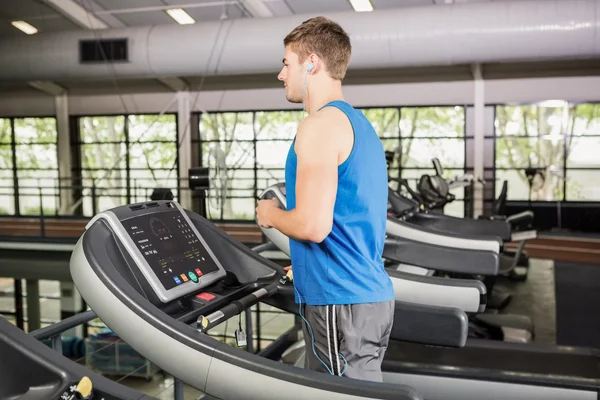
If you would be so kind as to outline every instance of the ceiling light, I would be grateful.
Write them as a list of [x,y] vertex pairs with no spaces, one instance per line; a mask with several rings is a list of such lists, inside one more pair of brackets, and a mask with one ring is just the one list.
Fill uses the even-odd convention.
[[34,27],[28,23],[24,21],[12,21],[11,24],[18,29],[27,34],[30,35],[34,34],[38,32],[37,28]]
[[373,7],[370,1],[371,0],[350,0],[350,2],[352,6],[356,12],[368,12],[373,11]]
[[196,22],[195,21],[187,12],[180,8],[175,8],[177,9],[169,9],[165,11],[178,23],[182,25],[189,24],[193,24]]

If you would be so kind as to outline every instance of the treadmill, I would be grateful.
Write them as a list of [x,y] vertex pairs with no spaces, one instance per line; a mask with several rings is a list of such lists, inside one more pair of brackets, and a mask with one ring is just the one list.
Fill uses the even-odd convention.
[[[109,327],[138,352],[174,376],[212,396],[223,399],[257,398],[278,399],[286,392],[299,399],[319,398],[346,399],[378,398],[391,399],[498,399],[597,399],[600,386],[599,355],[597,351],[564,347],[510,344],[461,347],[461,343],[428,345],[417,343],[411,335],[423,338],[456,334],[456,324],[419,326],[418,322],[436,314],[418,311],[411,315],[409,305],[398,302],[391,342],[384,360],[384,383],[379,383],[343,378],[290,366],[233,348],[206,335],[206,330],[232,317],[259,301],[293,312],[297,310],[290,282],[285,280],[282,268],[243,245],[197,214],[184,210],[174,201],[159,201],[124,206],[100,213],[91,220],[73,252],[70,267],[74,282],[86,302]],[[443,321],[464,321],[462,311],[437,308]],[[407,332],[405,327],[416,324],[422,330]],[[431,306],[419,306],[426,310],[437,310]]]
[[[212,223],[197,214],[184,210],[175,201],[157,201],[122,206],[101,213],[92,218],[75,246],[70,262],[70,270],[74,283],[85,301],[110,329],[139,353],[168,373],[211,396],[222,399],[280,399],[282,393],[293,393],[297,399],[325,398],[340,399],[422,399],[415,389],[400,383],[390,384],[352,380],[295,367],[224,344],[205,333],[213,327],[239,315],[243,311],[260,301],[289,312],[299,313],[294,300],[294,290],[281,266],[264,258],[226,234]],[[466,315],[463,310],[396,302],[395,318],[404,323],[393,326],[391,338],[408,342],[457,347],[464,345],[468,328]]]
[[134,400],[147,400],[156,399],[110,380],[74,362],[58,353],[30,335],[27,334],[0,316],[0,399],[39,400],[73,400],[77,399]]
[[[403,225],[417,230],[449,236],[457,236],[461,238],[474,238],[480,240],[489,240],[500,244],[496,246],[499,254],[499,265],[498,270],[494,277],[488,275],[485,281],[491,296],[488,303],[490,308],[501,309],[507,305],[510,300],[511,294],[507,289],[495,286],[496,275],[510,275],[515,269],[527,239],[537,236],[536,231],[518,232],[518,240],[521,242],[516,254],[512,256],[507,255],[503,247],[504,242],[511,239],[510,227],[505,221],[487,220],[471,220],[442,215],[421,212],[417,203],[397,193],[392,189],[388,187],[388,201],[390,209],[388,213],[388,230],[391,234],[397,225]],[[479,247],[469,247],[459,246],[459,248],[480,249]]]

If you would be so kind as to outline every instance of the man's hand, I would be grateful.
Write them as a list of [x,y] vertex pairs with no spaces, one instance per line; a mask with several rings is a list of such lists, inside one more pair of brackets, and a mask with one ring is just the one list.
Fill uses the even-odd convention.
[[281,207],[280,203],[277,199],[273,198],[268,200],[260,200],[256,209],[256,216],[257,222],[261,227],[266,228],[272,228],[273,226],[271,219],[270,214],[273,209],[278,209]]
[[292,265],[288,265],[290,266],[284,267],[284,271],[286,271],[286,276],[291,280],[289,281],[293,281],[293,278]]

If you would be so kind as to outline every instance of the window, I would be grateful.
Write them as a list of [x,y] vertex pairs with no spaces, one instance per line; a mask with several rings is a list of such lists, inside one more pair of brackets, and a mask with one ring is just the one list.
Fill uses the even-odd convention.
[[175,115],[136,115],[122,116],[97,116],[83,117],[79,118],[82,180],[83,184],[83,211],[86,216],[93,215],[98,212],[124,204],[149,200],[154,188],[169,188],[177,196],[178,171],[177,166],[177,129]]
[[250,220],[254,217],[255,203],[254,194],[256,189],[255,182],[255,146],[253,120],[253,113],[245,112],[241,113],[213,113],[201,115],[199,129],[201,142],[201,165],[210,168],[211,180],[207,198],[207,218],[215,220]]
[[55,118],[14,118],[12,119],[0,119],[0,214],[39,215],[43,212],[46,215],[57,215],[59,203],[57,145],[57,130]]
[[21,215],[39,215],[43,211],[43,215],[56,215],[59,203],[57,144],[57,128],[55,118],[23,118],[21,119],[14,119],[16,164],[19,193],[19,211]]
[[[435,171],[433,167],[432,158],[438,158],[443,168],[443,177],[448,181],[452,181],[455,177],[465,175],[465,108],[458,106],[445,106],[443,107],[404,107],[400,109],[399,133],[401,150],[400,167],[401,176],[409,181],[415,190],[422,175],[427,174],[434,175]],[[444,212],[449,215],[460,217],[464,216],[464,190],[451,190],[457,199],[445,206]]]
[[556,201],[561,200],[600,200],[600,187],[595,183],[600,181],[600,163],[597,156],[597,150],[600,146],[600,104],[570,104],[559,100],[532,105],[508,105],[496,107],[495,136],[496,196],[500,192],[504,179],[508,182],[508,200]]
[[131,191],[131,202],[140,202],[149,200],[154,189],[159,188],[170,189],[173,193],[174,197],[177,198],[178,176],[178,150],[177,127],[175,115],[129,115],[128,120],[128,135],[129,149],[128,153],[129,179],[128,186]]
[[284,172],[285,168],[285,164],[290,147],[297,131],[299,122],[304,118],[304,112],[284,111],[277,112],[256,112],[254,125],[257,139],[256,146],[257,186],[257,197],[266,188],[274,184],[285,180]]
[[[258,111],[254,112],[225,112],[201,114],[199,120],[201,165],[211,169],[211,188],[208,194],[208,217],[215,220],[254,220],[256,199],[266,187],[285,180],[284,172],[286,159],[300,121],[307,115],[302,111]],[[438,157],[445,166],[448,177],[464,174],[464,128],[464,108],[458,107],[396,108],[398,107],[361,109],[380,137],[385,150],[396,152],[400,156],[396,157],[388,173],[397,178],[401,172],[403,177],[418,178],[425,173],[434,173],[431,158]],[[462,193],[458,195],[456,201],[448,207],[453,215],[463,215]],[[409,132],[406,137],[402,132],[403,127]],[[439,139],[444,141],[440,146]]]
[[600,201],[600,160],[598,153],[600,146],[600,104],[579,104],[570,106],[569,125],[569,133],[566,139],[567,143],[565,147],[567,154],[565,174],[565,199],[572,201]]

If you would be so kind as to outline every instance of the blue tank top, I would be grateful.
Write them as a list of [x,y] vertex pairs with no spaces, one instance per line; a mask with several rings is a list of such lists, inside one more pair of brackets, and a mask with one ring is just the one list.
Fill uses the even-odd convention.
[[[362,113],[344,101],[333,101],[323,107],[333,106],[344,112],[350,120],[354,133],[354,145],[347,160],[338,167],[338,188],[334,208],[333,225],[330,234],[320,243],[297,241],[290,238],[290,248],[296,294],[296,302],[310,305],[355,304],[394,300],[394,292],[391,280],[384,268],[382,255],[386,231],[388,196],[387,166],[383,146],[373,127]],[[286,202],[289,210],[296,207],[296,180],[297,158],[294,148],[295,138],[287,157],[285,169],[286,191]]]

